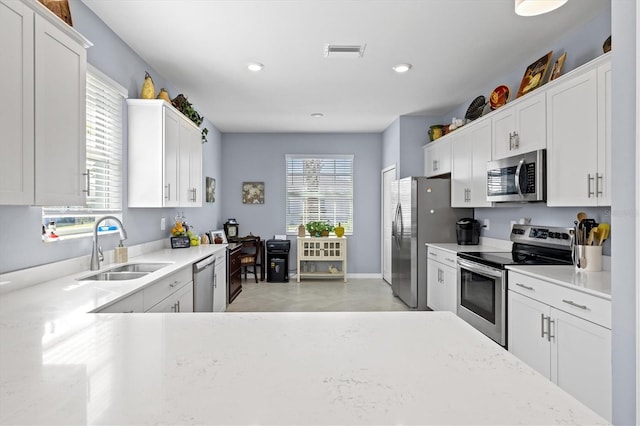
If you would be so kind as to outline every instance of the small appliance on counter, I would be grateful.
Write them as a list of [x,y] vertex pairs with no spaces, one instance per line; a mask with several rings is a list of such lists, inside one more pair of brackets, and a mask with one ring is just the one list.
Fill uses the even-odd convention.
[[457,245],[479,245],[480,227],[480,223],[476,220],[472,218],[462,218],[456,222],[456,227]]

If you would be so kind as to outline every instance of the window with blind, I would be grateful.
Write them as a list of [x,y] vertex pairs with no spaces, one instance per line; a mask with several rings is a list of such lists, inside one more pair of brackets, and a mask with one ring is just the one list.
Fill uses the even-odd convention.
[[[122,136],[123,102],[127,95],[127,90],[90,65],[87,74],[86,115],[86,167],[89,172],[89,190],[85,206],[64,206],[43,208],[43,239],[50,240],[52,232],[59,237],[89,233],[93,232],[93,226],[96,220],[105,215],[113,215],[121,218],[123,177],[122,160]],[[105,222],[106,230],[110,224]]]
[[345,235],[352,235],[353,228],[353,155],[329,155],[321,156],[299,155],[286,155],[286,225],[287,233],[296,233],[300,224],[305,224],[310,221],[326,221],[337,227],[339,222],[345,229]]

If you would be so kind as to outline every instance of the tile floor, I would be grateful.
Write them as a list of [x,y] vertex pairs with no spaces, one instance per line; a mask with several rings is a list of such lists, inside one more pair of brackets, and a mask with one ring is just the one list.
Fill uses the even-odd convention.
[[381,311],[408,311],[407,306],[392,294],[391,286],[381,279],[350,279],[345,283],[341,280],[302,280],[298,284],[294,277],[289,283],[272,283],[264,281],[257,284],[251,279],[242,281],[243,290],[233,302],[227,307],[227,312],[308,312]]

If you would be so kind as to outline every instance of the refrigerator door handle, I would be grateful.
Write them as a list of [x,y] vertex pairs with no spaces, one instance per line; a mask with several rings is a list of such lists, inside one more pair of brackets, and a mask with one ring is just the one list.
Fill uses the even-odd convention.
[[392,235],[394,238],[394,240],[396,247],[400,247],[400,243],[399,240],[401,237],[398,232],[398,225],[401,220],[401,208],[400,204],[397,204],[396,208],[395,215],[392,225]]
[[398,238],[403,238],[404,234],[404,226],[402,214],[402,207],[400,203],[398,206],[398,220],[400,228],[399,229],[399,233]]

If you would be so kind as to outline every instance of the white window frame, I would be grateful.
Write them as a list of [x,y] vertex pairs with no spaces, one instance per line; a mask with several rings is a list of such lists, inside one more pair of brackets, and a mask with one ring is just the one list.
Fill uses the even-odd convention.
[[[352,235],[354,227],[353,199],[354,171],[355,164],[354,155],[345,155],[285,154],[285,192],[286,196],[285,211],[285,221],[286,233],[291,235],[297,234],[299,225],[305,225],[308,221],[324,220],[337,227],[339,222],[345,229],[345,235]],[[290,161],[297,160],[325,160],[330,162],[338,160],[350,161],[350,169],[349,180],[340,188],[333,188],[329,191],[325,188],[320,188],[319,196],[313,197],[308,188],[301,189],[292,187],[295,177],[300,178],[301,172],[295,173],[290,169]],[[315,206],[311,210],[295,211],[290,204],[291,201],[305,197],[329,200],[347,197],[347,205],[339,203],[332,205],[331,200],[325,206],[319,205]],[[321,175],[334,178],[339,177],[343,179],[347,176],[342,173],[328,174],[321,174]]]
[[[88,63],[87,66],[87,169],[92,169],[94,161],[100,157],[100,152],[95,147],[106,141],[107,147],[110,151],[110,159],[119,166],[119,175],[115,179],[116,189],[120,199],[114,203],[111,207],[107,206],[113,197],[109,196],[99,197],[96,201],[107,200],[102,207],[74,206],[48,206],[42,208],[43,234],[43,241],[50,241],[91,236],[95,222],[105,215],[111,215],[122,219],[123,199],[123,189],[125,173],[123,158],[123,132],[125,113],[124,106],[128,93],[124,87]],[[119,113],[120,117],[110,116],[98,117],[100,110],[96,107],[97,114],[92,114],[90,97],[95,93],[94,88],[90,87],[90,78],[95,78],[97,83],[110,91],[109,95],[101,100],[105,102],[111,102],[115,105],[115,97],[119,97],[120,105],[113,108]],[[90,173],[91,181],[90,187],[96,195],[96,188],[100,187],[100,177],[103,177],[102,181],[110,181],[106,188],[113,190],[113,178],[104,168],[102,172]],[[86,218],[85,226],[76,227],[67,229],[59,223],[54,226],[48,226],[53,221],[68,220],[79,217]],[[90,133],[94,126],[100,119],[104,120],[100,130],[110,134],[96,137],[96,132]],[[111,229],[115,225],[105,221],[101,227],[101,232],[116,232]],[[49,237],[52,230],[59,237],[55,238]],[[90,204],[91,193],[87,197]]]

